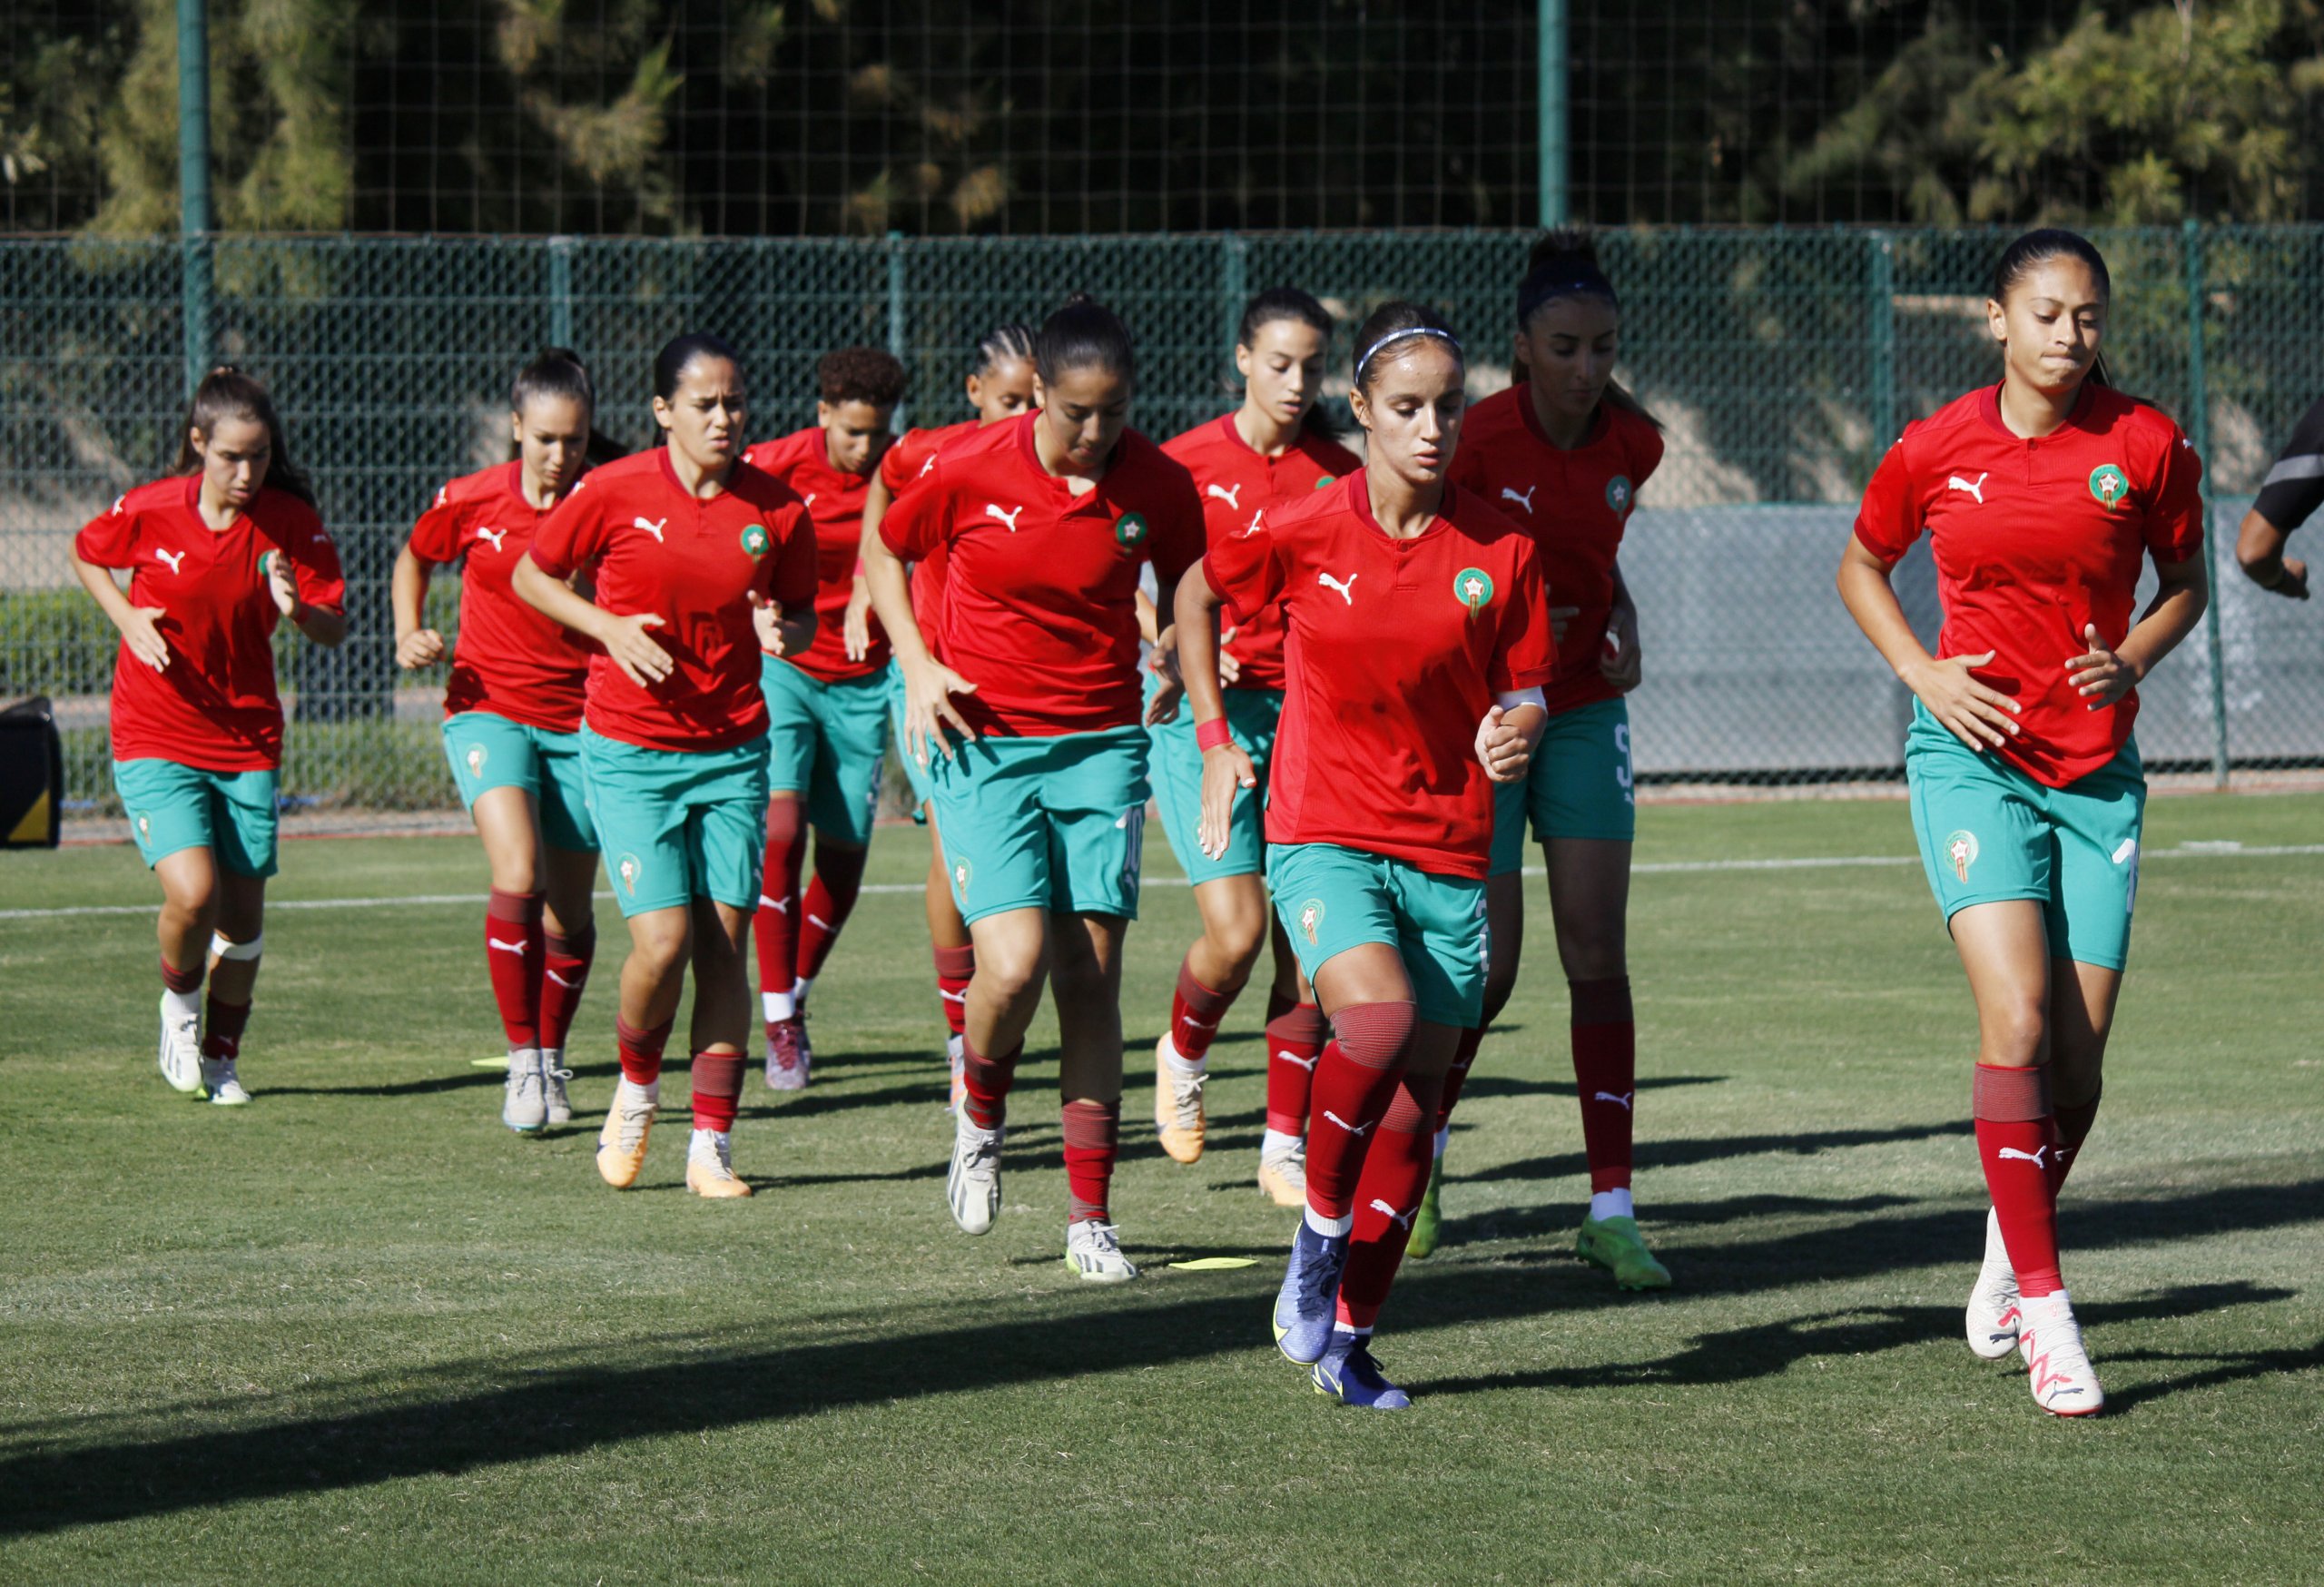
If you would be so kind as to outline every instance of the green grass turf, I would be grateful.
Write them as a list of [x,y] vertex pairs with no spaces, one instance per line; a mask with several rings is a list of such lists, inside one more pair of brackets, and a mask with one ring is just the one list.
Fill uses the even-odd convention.
[[[1327,1405],[1270,1349],[1265,1316],[1289,1224],[1251,1185],[1263,1093],[1255,998],[1237,1007],[1216,1055],[1210,1156],[1183,1169],[1153,1144],[1147,1052],[1194,916],[1185,890],[1156,885],[1129,942],[1130,1090],[1116,1209],[1145,1278],[1118,1290],[1078,1286],[1059,1263],[1064,1200],[1049,1021],[1035,1028],[996,1232],[968,1240],[943,1212],[940,1032],[916,896],[868,896],[816,995],[817,1084],[794,1099],[751,1088],[736,1148],[755,1199],[704,1205],[680,1189],[684,1114],[673,1107],[635,1193],[605,1189],[590,1159],[609,1079],[612,962],[600,967],[576,1044],[581,1120],[545,1141],[501,1130],[496,1079],[468,1067],[495,1040],[473,903],[275,912],[245,1068],[258,1104],[226,1113],[175,1097],[153,1072],[152,884],[126,847],[0,857],[0,909],[128,903],[139,913],[1,922],[0,1581],[1367,1582],[2294,1582],[2323,1573],[2324,1075],[2312,977],[2324,934],[2324,855],[2173,856],[2181,843],[2324,842],[2324,798],[2158,799],[2104,1114],[2066,1198],[2067,1269],[2111,1397],[2103,1418],[2064,1424],[2036,1412],[2018,1375],[1974,1362],[1958,1336],[1984,1211],[1965,1119],[1972,1009],[1915,866],[1645,872],[1637,880],[1631,945],[1640,1017],[1640,1205],[1679,1287],[1666,1298],[1623,1297],[1567,1256],[1584,1185],[1547,912],[1533,887],[1530,971],[1469,1087],[1450,1162],[1447,1250],[1406,1270],[1379,1348],[1419,1406],[1379,1418]],[[1903,806],[1873,802],[1648,809],[1640,864],[1909,852]],[[290,843],[276,899],[481,892],[485,872],[470,840]],[[874,845],[874,881],[916,880],[922,840],[891,828]],[[1166,1262],[1206,1254],[1259,1257],[1241,1272],[1171,1273]]]

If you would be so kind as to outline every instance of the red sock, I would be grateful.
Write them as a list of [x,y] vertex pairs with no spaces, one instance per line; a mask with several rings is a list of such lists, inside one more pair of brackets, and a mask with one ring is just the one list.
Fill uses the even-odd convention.
[[2055,1126],[2050,1101],[2048,1067],[2006,1068],[1979,1063],[1974,1071],[1973,1110],[1979,1156],[2005,1247],[2024,1296],[2039,1299],[2063,1287],[2054,1223],[2055,1197],[2051,1185],[2047,1151]]
[[518,894],[494,889],[489,893],[486,925],[487,958],[491,984],[511,1051],[537,1048],[544,949],[544,895],[538,892]]
[[1088,1099],[1072,1099],[1062,1103],[1063,1152],[1069,1187],[1069,1221],[1110,1222],[1108,1210],[1109,1185],[1117,1155],[1120,1111],[1119,1099],[1108,1103]]
[[1400,1266],[1433,1164],[1433,1140],[1434,1122],[1441,1113],[1440,1077],[1419,1079],[1405,1075],[1400,1082],[1380,1126],[1378,1140],[1366,1158],[1355,1191],[1352,1237],[1339,1293],[1337,1320],[1352,1329],[1371,1329]]
[[812,979],[819,974],[858,898],[869,852],[862,848],[833,848],[819,842],[815,847],[812,880],[807,891],[799,926],[795,966],[799,979]]
[[1304,1136],[1307,1129],[1311,1086],[1331,1029],[1315,1004],[1294,1003],[1271,1017],[1265,1030],[1269,1054],[1266,1086],[1265,1128],[1285,1135]]
[[2094,1124],[2102,1092],[2094,1092],[2084,1103],[2053,1106],[2054,1127],[2051,1141],[2052,1148],[2047,1168],[2053,1201]]
[[206,972],[206,963],[198,958],[192,970],[178,971],[164,959],[160,961],[162,977],[166,990],[182,994],[191,993],[202,987]]
[[964,1035],[966,998],[974,971],[974,951],[972,945],[955,948],[933,947],[932,953],[943,1014],[951,1035]]
[[1416,1007],[1409,1000],[1352,1005],[1342,1009],[1332,1019],[1336,1036],[1322,1050],[1311,1092],[1311,1119],[1307,1158],[1308,1208],[1318,1217],[1335,1220],[1348,1217],[1371,1138],[1392,1099],[1415,1024]]
[[761,894],[753,924],[762,992],[790,995],[795,983],[798,943],[799,882],[805,848],[805,831],[800,816],[800,799],[782,796],[769,801]]
[[743,1085],[743,1058],[740,1053],[694,1052],[691,1067],[692,1103],[694,1129],[722,1131],[732,1131]]
[[1484,1025],[1463,1030],[1457,1043],[1452,1066],[1442,1079],[1434,1129],[1440,1131],[1445,1128],[1472,1070],[1484,1034]]
[[1268,991],[1265,1011],[1265,1021],[1272,1023],[1299,1006],[1295,999],[1285,995],[1271,985]]
[[540,990],[539,1037],[543,1049],[563,1050],[592,967],[596,939],[594,925],[581,934],[568,937],[547,932],[544,936],[543,974]]
[[1592,1193],[1628,1188],[1631,1184],[1635,1087],[1635,1028],[1630,986],[1626,977],[1569,983],[1571,1003],[1571,1041]]
[[619,1060],[624,1078],[641,1087],[653,1085],[660,1077],[664,1050],[675,1022],[675,1017],[648,1030],[636,1028],[616,1015],[616,1033]]
[[963,1041],[963,1107],[971,1123],[983,1129],[997,1129],[1006,1122],[1006,1098],[1013,1083],[1015,1069],[1023,1050],[1021,1040],[1009,1052],[988,1059]]
[[1172,1047],[1181,1058],[1197,1063],[1205,1058],[1225,1012],[1234,1000],[1235,993],[1219,993],[1196,980],[1184,960],[1178,971],[1173,1001],[1169,1036]]
[[248,1001],[240,1004],[222,1002],[213,991],[206,1000],[201,1047],[201,1057],[214,1060],[238,1059],[241,1041],[245,1032],[251,1010]]

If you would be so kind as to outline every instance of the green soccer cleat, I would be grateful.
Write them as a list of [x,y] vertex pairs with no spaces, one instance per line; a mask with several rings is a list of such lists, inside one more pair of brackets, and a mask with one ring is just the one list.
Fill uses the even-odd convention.
[[1618,1287],[1629,1290],[1662,1289],[1671,1286],[1670,1272],[1649,1251],[1634,1217],[1620,1217],[1600,1219],[1586,1217],[1576,1240],[1576,1255],[1584,1261],[1606,1268],[1614,1275]]
[[1406,1249],[1407,1257],[1417,1260],[1430,1257],[1439,1246],[1441,1234],[1441,1188],[1443,1180],[1443,1160],[1441,1157],[1434,1159],[1427,1186],[1411,1230]]

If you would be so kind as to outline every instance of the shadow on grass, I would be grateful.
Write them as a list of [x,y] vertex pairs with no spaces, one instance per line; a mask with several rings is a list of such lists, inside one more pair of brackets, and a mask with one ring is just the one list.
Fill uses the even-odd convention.
[[[1775,1154],[1807,1156],[1831,1149],[1920,1141],[1950,1135],[1966,1136],[1973,1132],[1973,1124],[1964,1118],[1930,1124],[1873,1129],[1848,1129],[1792,1134],[1767,1134],[1639,1141],[1634,1148],[1634,1164],[1640,1170],[1685,1166],[1750,1155]],[[1470,1174],[1449,1174],[1447,1182],[1545,1179],[1583,1174],[1588,1165],[1583,1153],[1552,1154],[1514,1161]]]
[[[507,1371],[504,1361],[475,1360],[458,1370],[471,1376],[432,1399],[147,1440],[123,1439],[0,1457],[0,1535],[17,1535],[555,1457],[642,1439],[698,1433],[862,1405],[1155,1368],[1266,1346],[1261,1312],[1276,1272],[1265,1259],[1224,1288],[1187,1299],[1167,1277],[1140,1286],[1149,1303],[1065,1291],[1000,1320],[886,1332],[874,1338],[763,1346],[737,1339],[652,1365],[579,1366],[481,1387]],[[1436,1393],[1741,1382],[1769,1375],[1807,1356],[1888,1349],[1952,1337],[1961,1324],[1953,1306],[1869,1306],[1712,1333],[1656,1363],[1572,1365],[1429,1385]],[[1896,1218],[1876,1214],[1834,1228],[1733,1244],[1680,1271],[1689,1295],[1759,1290],[1926,1265],[1933,1251],[1978,1249],[1983,1213],[1965,1210]],[[1599,1284],[1553,1283],[1541,1269],[1498,1262],[1442,1265],[1408,1271],[1395,1300],[1403,1329],[1635,1305]],[[2324,1217],[2324,1178],[2289,1185],[2240,1187],[2085,1208],[2074,1243],[2083,1247],[2276,1227]],[[2156,1296],[2089,1305],[2083,1314],[2095,1327],[2282,1299],[2291,1292],[2239,1284],[2181,1288]],[[2218,1356],[2211,1370],[2121,1395],[2127,1403],[2318,1363],[2319,1347]]]
[[[1540,1095],[1577,1098],[1578,1089],[1573,1080],[1536,1079],[1499,1072],[1482,1065],[1463,1084],[1460,1098],[1463,1102],[1481,1098]],[[1637,1091],[1647,1091],[1724,1083],[1729,1077],[1722,1075],[1689,1075],[1639,1079],[1634,1082]]]

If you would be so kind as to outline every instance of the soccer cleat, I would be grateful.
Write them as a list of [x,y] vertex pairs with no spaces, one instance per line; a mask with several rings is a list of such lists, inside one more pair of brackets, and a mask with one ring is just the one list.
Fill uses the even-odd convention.
[[173,1089],[189,1095],[200,1092],[202,1089],[197,1016],[190,1015],[172,1020],[169,1010],[169,994],[162,994],[158,1063],[162,1075]]
[[947,1111],[958,1114],[965,1095],[965,1043],[963,1035],[953,1034],[948,1036],[946,1048],[950,1072],[950,1088]]
[[1180,1071],[1173,1064],[1177,1056],[1167,1032],[1158,1040],[1156,1050],[1157,1073],[1155,1086],[1156,1123],[1165,1152],[1179,1164],[1195,1164],[1204,1153],[1206,1118],[1203,1098],[1207,1071],[1197,1070],[1190,1075]]
[[2102,1391],[2086,1353],[2067,1292],[2062,1288],[2046,1296],[2020,1298],[2020,1347],[2026,1362],[2032,1395],[2042,1409],[2061,1417],[2094,1414],[2103,1407]]
[[1115,1225],[1087,1218],[1068,1225],[1065,1265],[1085,1281],[1108,1284],[1126,1282],[1137,1276],[1137,1271],[1122,1252]]
[[787,1019],[766,1021],[767,1050],[764,1064],[764,1083],[768,1089],[778,1091],[795,1091],[804,1089],[809,1081],[812,1052],[806,1034],[804,1017],[795,1013]]
[[618,1083],[600,1133],[596,1161],[602,1178],[611,1187],[625,1190],[635,1183],[643,1168],[648,1138],[658,1109],[658,1096],[625,1079]]
[[240,1082],[236,1071],[236,1060],[231,1058],[215,1060],[203,1058],[199,1060],[202,1090],[212,1104],[222,1106],[242,1106],[251,1102],[251,1097]]
[[545,1122],[549,1125],[565,1125],[572,1122],[573,1111],[566,1083],[572,1076],[573,1071],[564,1066],[562,1050],[543,1050],[541,1071],[543,1086]]
[[1311,1367],[1324,1355],[1331,1343],[1341,1274],[1345,1261],[1349,1239],[1348,1235],[1325,1236],[1315,1230],[1302,1216],[1274,1313],[1273,1326],[1278,1348],[1295,1364]]
[[2018,1346],[2023,1316],[2017,1281],[1999,1230],[1997,1214],[1989,1208],[1984,1258],[1965,1309],[1965,1329],[1970,1348],[1982,1359],[2000,1361]]
[[1438,1156],[1433,1161],[1426,1188],[1413,1224],[1406,1247],[1406,1257],[1416,1260],[1430,1257],[1439,1247],[1441,1237],[1441,1188],[1443,1180],[1443,1158]]
[[1404,1391],[1386,1379],[1368,1348],[1369,1336],[1334,1330],[1328,1350],[1311,1368],[1310,1380],[1315,1391],[1346,1405],[1378,1411],[1393,1411],[1409,1408],[1412,1400]]
[[1286,1208],[1302,1208],[1305,1203],[1305,1142],[1296,1140],[1290,1146],[1271,1156],[1263,1153],[1258,1166],[1257,1183],[1276,1206]]
[[974,1125],[964,1108],[956,1116],[956,1138],[946,1186],[948,1204],[958,1226],[969,1235],[981,1235],[989,1231],[1000,1207],[1000,1156],[1005,1132],[999,1129],[988,1130]]
[[547,1123],[547,1109],[542,1072],[542,1054],[532,1049],[511,1054],[504,1090],[503,1122],[509,1129],[523,1134],[537,1134]]
[[697,1129],[691,1133],[685,1178],[686,1188],[696,1197],[713,1199],[744,1198],[753,1195],[751,1187],[733,1173],[731,1159],[731,1134],[725,1131]]
[[1611,1271],[1619,1288],[1635,1290],[1669,1288],[1672,1279],[1667,1268],[1649,1253],[1634,1217],[1618,1217],[1601,1219],[1586,1217],[1577,1238],[1576,1250],[1579,1258]]

